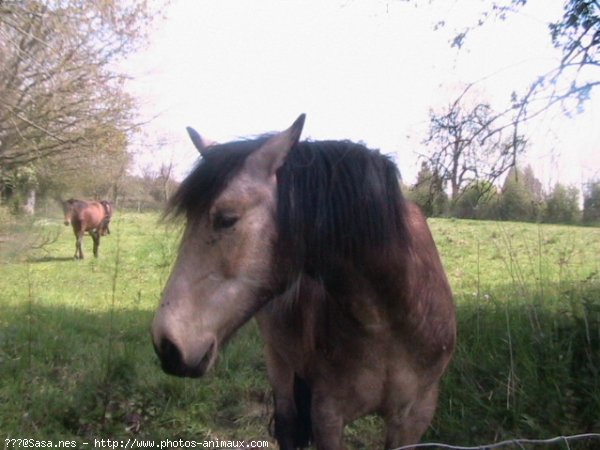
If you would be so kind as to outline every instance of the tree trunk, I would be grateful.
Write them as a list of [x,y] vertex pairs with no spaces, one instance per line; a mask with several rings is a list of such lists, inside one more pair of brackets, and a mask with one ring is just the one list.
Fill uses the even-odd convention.
[[36,198],[36,193],[35,189],[30,189],[27,198],[26,202],[23,208],[23,209],[26,214],[33,215],[35,214]]

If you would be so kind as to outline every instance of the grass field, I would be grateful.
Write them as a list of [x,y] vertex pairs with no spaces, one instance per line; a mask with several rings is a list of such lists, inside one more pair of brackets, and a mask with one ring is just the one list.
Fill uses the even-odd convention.
[[[73,261],[74,236],[58,219],[38,221],[28,233],[22,231],[0,240],[0,438],[74,439],[111,438],[184,439],[258,439],[271,441],[267,428],[272,410],[259,339],[254,322],[243,328],[221,356],[217,369],[203,380],[176,379],[162,374],[150,343],[149,328],[152,316],[176,253],[180,228],[176,225],[157,225],[158,215],[123,213],[113,219],[110,236],[102,240],[99,260],[91,257],[91,238],[85,238],[85,261]],[[438,413],[425,440],[470,445],[518,437],[539,438],[600,431],[600,229],[594,228],[438,219],[430,222],[455,294],[459,317],[459,339],[455,358],[443,383]],[[351,449],[382,447],[378,420],[367,417],[348,428],[346,434]],[[600,448],[600,441],[593,444],[571,444],[571,448]]]

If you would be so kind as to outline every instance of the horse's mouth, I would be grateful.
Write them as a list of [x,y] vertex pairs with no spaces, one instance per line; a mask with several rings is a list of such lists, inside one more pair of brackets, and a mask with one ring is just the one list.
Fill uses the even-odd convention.
[[154,344],[155,351],[159,357],[163,371],[168,374],[180,377],[198,378],[203,376],[214,364],[218,352],[217,347],[216,339],[209,343],[207,348],[198,361],[185,361],[179,349],[169,339],[163,339],[158,347]]

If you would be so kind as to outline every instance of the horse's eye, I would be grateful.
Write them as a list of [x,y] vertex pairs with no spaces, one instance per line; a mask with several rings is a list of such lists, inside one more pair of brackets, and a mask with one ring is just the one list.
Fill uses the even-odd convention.
[[233,215],[220,213],[215,215],[213,222],[213,229],[216,231],[224,230],[232,227],[236,224],[240,217]]

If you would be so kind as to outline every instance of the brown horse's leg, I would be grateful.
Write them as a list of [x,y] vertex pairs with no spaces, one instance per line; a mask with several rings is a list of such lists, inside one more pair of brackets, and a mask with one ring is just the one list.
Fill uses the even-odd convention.
[[82,245],[82,241],[84,236],[84,232],[81,230],[79,230],[74,222],[72,222],[73,226],[73,230],[76,238],[76,242],[75,249],[74,259],[83,259]]
[[82,245],[84,234],[85,233],[81,232],[77,234],[76,243],[76,248],[75,259],[84,259],[84,255],[82,249]]
[[325,390],[318,389],[313,392],[313,401],[311,410],[314,442],[318,450],[344,450],[343,439],[343,435],[344,421],[337,404],[331,397],[329,390]]
[[93,240],[93,251],[94,257],[98,258],[98,252],[100,240],[100,234],[99,230],[95,230],[97,231],[91,231],[90,234]]
[[422,396],[416,400],[408,407],[399,408],[391,413],[385,418],[386,424],[386,449],[393,449],[404,445],[417,444],[429,426],[434,415],[436,409],[438,394],[438,388],[437,383],[425,390]]

